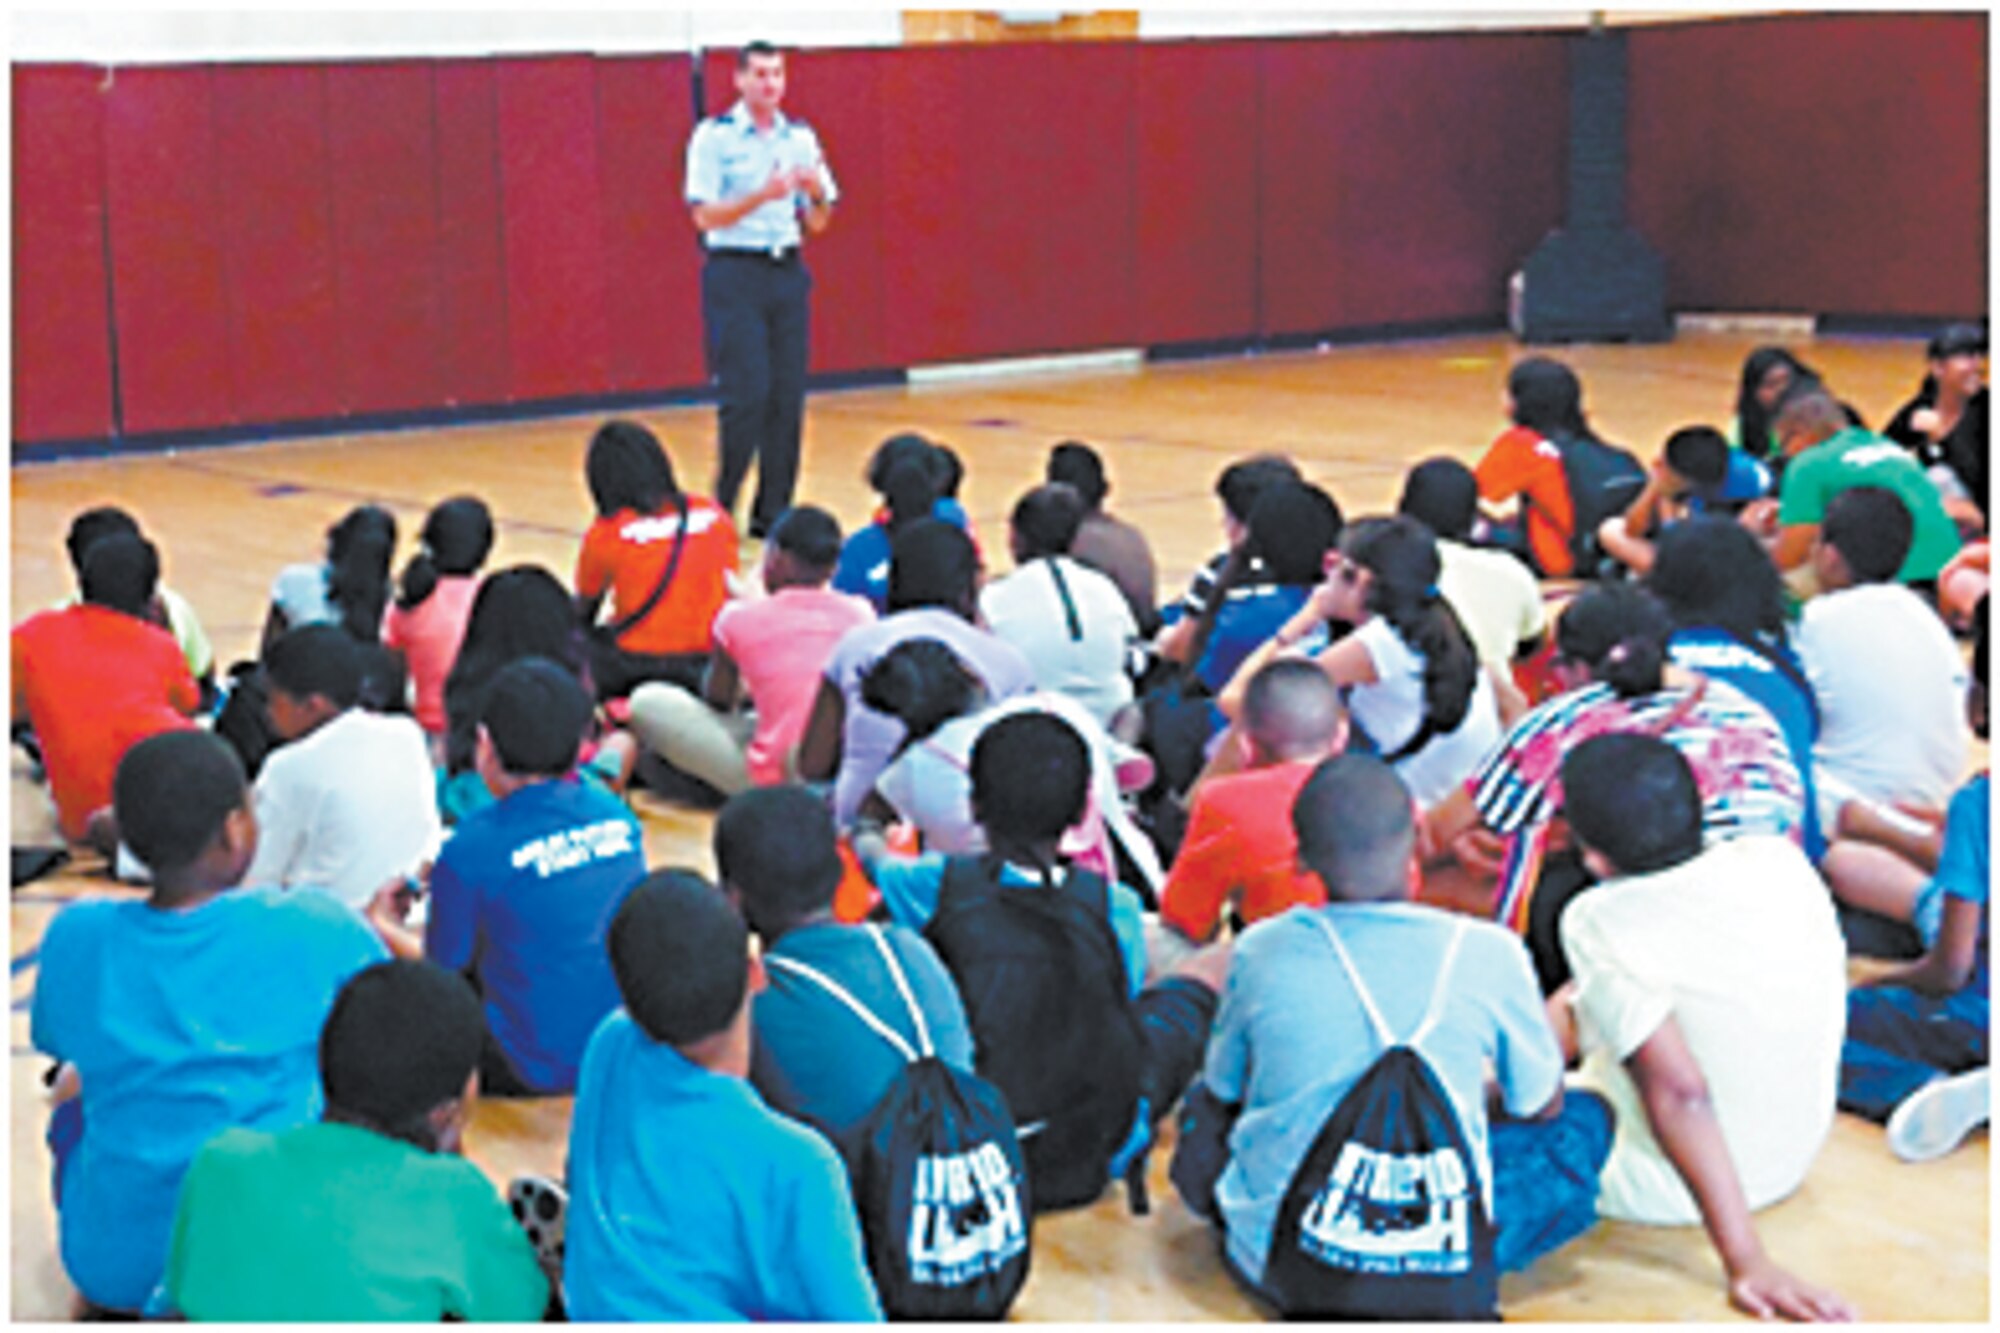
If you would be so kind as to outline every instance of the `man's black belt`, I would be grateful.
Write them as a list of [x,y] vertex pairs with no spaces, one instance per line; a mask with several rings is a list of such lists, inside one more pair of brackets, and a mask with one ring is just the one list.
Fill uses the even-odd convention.
[[710,249],[708,253],[711,258],[756,260],[775,265],[786,265],[798,261],[801,247],[795,245],[754,249],[738,247],[719,247]]

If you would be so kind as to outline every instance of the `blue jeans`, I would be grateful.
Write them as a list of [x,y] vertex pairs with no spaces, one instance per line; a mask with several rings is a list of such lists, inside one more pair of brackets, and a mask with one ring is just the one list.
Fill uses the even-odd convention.
[[1500,1272],[1517,1272],[1586,1231],[1597,1221],[1598,1180],[1612,1145],[1613,1116],[1607,1101],[1594,1093],[1571,1089],[1558,1116],[1548,1121],[1496,1119],[1490,1123],[1489,1148],[1493,1178],[1493,1211],[1496,1230],[1495,1259]]
[[1903,1099],[1937,1077],[1985,1066],[1988,1062],[1988,995],[1968,989],[1940,999],[1903,987],[1860,987],[1849,993],[1847,1036],[1842,1049],[1838,1103],[1842,1109],[1882,1123]]

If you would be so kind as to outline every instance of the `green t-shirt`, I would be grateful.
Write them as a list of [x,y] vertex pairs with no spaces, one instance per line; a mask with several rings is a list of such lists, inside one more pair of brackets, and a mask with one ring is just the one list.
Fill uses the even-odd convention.
[[1959,534],[1936,489],[1912,455],[1896,443],[1857,428],[1846,429],[1796,455],[1785,469],[1780,496],[1779,520],[1782,525],[1823,523],[1829,501],[1845,490],[1865,485],[1887,488],[1901,498],[1915,520],[1912,547],[1897,577],[1903,582],[1933,579],[1960,548]]
[[479,1168],[457,1156],[431,1153],[352,1125],[314,1123],[275,1135],[233,1128],[214,1139],[195,1158],[182,1187],[163,1285],[171,1305],[189,1319],[215,1321],[539,1321],[547,1301],[547,1285],[526,1236]]

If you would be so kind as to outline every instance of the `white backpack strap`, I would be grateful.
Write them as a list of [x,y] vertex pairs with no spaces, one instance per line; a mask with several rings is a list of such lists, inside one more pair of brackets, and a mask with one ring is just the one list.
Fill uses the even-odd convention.
[[1396,1045],[1393,1035],[1338,935],[1321,911],[1309,911],[1306,917],[1317,925],[1333,949],[1362,1005],[1379,1044],[1385,1048]]
[[1469,927],[1468,919],[1460,916],[1448,944],[1435,983],[1429,1008],[1416,1030],[1412,1032],[1405,1044],[1415,1048],[1429,1034],[1439,1021],[1449,997],[1448,981],[1461,945]]
[[883,1022],[843,986],[817,969],[798,961],[770,954],[764,958],[766,965],[801,977],[819,986],[901,1054],[906,1062],[914,1062],[919,1056],[903,1036]]
[[922,1057],[932,1057],[935,1053],[928,1026],[901,964],[880,926],[870,923],[865,926],[874,942],[905,1005],[916,1034],[918,1049]]

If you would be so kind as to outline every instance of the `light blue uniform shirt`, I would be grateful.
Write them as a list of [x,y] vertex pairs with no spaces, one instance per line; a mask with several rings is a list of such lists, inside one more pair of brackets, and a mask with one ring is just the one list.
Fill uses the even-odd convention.
[[[828,204],[838,199],[837,188],[814,131],[802,121],[790,120],[779,111],[769,132],[757,130],[744,103],[740,101],[726,113],[700,122],[689,141],[686,156],[685,200],[689,205],[724,203],[759,190],[775,171],[800,166],[816,166]],[[711,250],[770,251],[799,246],[801,235],[799,213],[809,202],[801,191],[761,205],[730,226],[705,232],[704,243]]]

